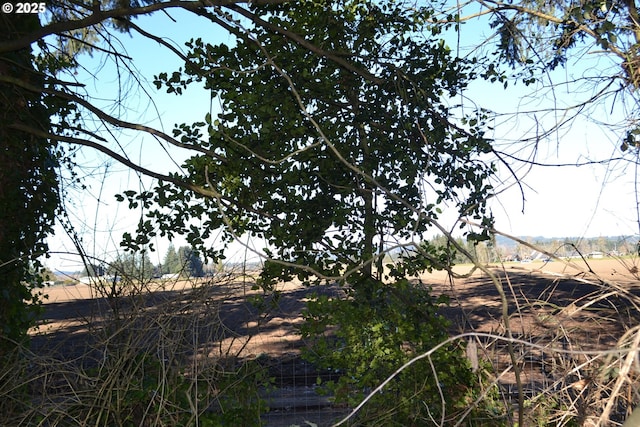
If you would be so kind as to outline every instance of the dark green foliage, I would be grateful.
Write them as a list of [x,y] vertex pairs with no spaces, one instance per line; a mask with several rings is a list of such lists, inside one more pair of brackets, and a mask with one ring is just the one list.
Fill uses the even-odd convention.
[[204,275],[203,263],[198,254],[198,253],[191,248],[186,246],[184,246],[179,248],[177,254],[180,264],[180,268],[179,272],[188,277],[203,277]]
[[204,264],[197,252],[190,247],[186,246],[182,246],[176,251],[174,246],[170,245],[163,262],[161,270],[163,274],[180,274],[186,277],[204,277]]
[[[248,20],[240,26],[229,16],[220,15],[237,38],[235,46],[214,45],[197,38],[188,43],[188,60],[179,71],[158,74],[155,85],[179,96],[190,84],[203,84],[222,105],[217,118],[207,113],[201,122],[176,125],[172,136],[199,151],[183,164],[191,185],[208,190],[210,196],[166,183],[159,184],[148,214],[162,235],[185,234],[190,244],[209,256],[203,241],[223,227],[228,242],[245,233],[265,239],[269,258],[258,282],[266,291],[279,281],[297,277],[308,285],[322,283],[321,275],[339,277],[349,297],[340,301],[320,298],[309,306],[304,333],[308,338],[322,337],[338,325],[335,337],[317,339],[314,348],[317,362],[346,373],[333,389],[340,398],[352,404],[411,357],[428,350],[448,337],[445,320],[436,313],[443,300],[433,299],[428,290],[409,283],[403,275],[451,265],[453,250],[425,244],[422,255],[408,258],[394,272],[393,284],[384,283],[382,261],[390,240],[412,241],[430,230],[444,202],[455,205],[461,214],[492,224],[484,206],[492,188],[487,182],[495,168],[482,160],[493,148],[484,135],[485,112],[457,120],[446,103],[476,77],[477,62],[458,59],[438,36],[440,29],[426,24],[433,14],[429,7],[407,8],[395,2],[373,3],[355,0],[328,2],[296,2],[247,10],[230,7]],[[369,407],[381,424],[420,425],[432,414],[443,413],[437,383],[446,384],[446,413],[451,414],[467,405],[473,378],[463,356],[463,348],[454,343],[433,355],[434,369],[424,360],[405,372]],[[139,227],[141,237],[130,241],[145,241],[148,227]],[[393,419],[381,418],[383,410],[393,410]],[[130,203],[142,196],[128,195]]]
[[173,245],[170,245],[168,249],[162,264],[162,274],[173,274],[178,273],[182,270],[182,265],[179,257]]
[[[310,302],[305,315],[306,322],[302,329],[303,336],[313,342],[312,349],[306,353],[306,357],[320,366],[338,370],[343,374],[338,381],[324,385],[335,394],[336,401],[355,406],[374,388],[409,360],[431,349],[448,338],[448,323],[437,311],[447,301],[444,297],[434,298],[429,289],[420,284],[413,284],[404,279],[388,285],[378,284],[375,298],[364,303],[354,290],[349,299],[331,299],[321,296]],[[468,406],[475,378],[464,355],[464,348],[458,343],[451,343],[434,352],[430,359],[420,360],[403,371],[366,405],[357,420],[362,425],[407,426],[427,425],[431,415],[438,421],[442,414],[444,401],[447,418]],[[328,330],[335,330],[330,336],[324,333]]]
[[[42,93],[31,91],[24,86],[42,87],[43,81],[34,68],[34,58],[30,49],[0,54],[0,318],[0,355],[15,342],[26,338],[27,329],[34,324],[42,298],[43,276],[41,263],[36,259],[47,252],[46,236],[51,232],[58,201],[57,159],[56,146],[45,138],[35,136],[30,131],[48,132],[51,126],[50,119],[52,109]],[[0,40],[10,40],[39,27],[38,16],[2,14],[0,18]]]
[[[483,136],[481,120],[469,120],[464,127],[456,124],[442,98],[455,96],[473,75],[473,64],[454,57],[442,41],[418,34],[430,29],[422,23],[431,15],[429,8],[410,10],[389,2],[376,5],[358,1],[323,3],[302,2],[243,12],[254,24],[249,38],[237,27],[237,46],[211,45],[199,39],[189,42],[189,60],[182,71],[157,75],[156,86],[178,94],[191,83],[200,82],[221,100],[222,112],[216,119],[208,113],[202,122],[176,125],[173,136],[203,152],[188,159],[184,166],[193,185],[211,189],[211,198],[166,183],[159,186],[154,200],[161,208],[150,211],[149,217],[157,222],[161,234],[185,233],[190,243],[206,254],[202,241],[221,227],[226,229],[226,238],[247,233],[267,239],[273,258],[294,262],[331,276],[355,268],[360,278],[372,277],[373,265],[380,265],[385,236],[408,240],[430,228],[430,220],[438,216],[437,205],[445,201],[454,201],[462,213],[482,217],[487,194],[492,190],[486,181],[494,169],[480,160],[480,156],[491,151],[491,145]],[[290,31],[329,53],[324,55],[310,50],[273,29],[277,27]],[[300,268],[297,273],[303,281],[312,276]],[[196,229],[187,225],[191,219],[204,225]],[[423,188],[434,190],[428,196]]]

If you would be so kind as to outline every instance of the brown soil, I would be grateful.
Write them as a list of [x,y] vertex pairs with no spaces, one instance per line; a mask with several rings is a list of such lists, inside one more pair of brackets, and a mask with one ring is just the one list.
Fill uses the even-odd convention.
[[[640,295],[637,259],[576,260],[571,264],[560,262],[513,263],[489,266],[489,270],[499,277],[508,300],[512,336],[545,347],[592,350],[615,346],[623,335],[632,318],[638,321],[638,312],[630,309],[628,299],[619,294]],[[280,298],[272,303],[266,315],[260,315],[246,297],[259,294],[248,285],[232,280],[220,285],[208,286],[204,283],[180,282],[160,285],[139,302],[151,314],[156,307],[172,307],[183,314],[194,297],[206,302],[210,313],[216,313],[217,331],[201,329],[202,337],[218,337],[217,352],[222,347],[228,356],[252,358],[267,356],[271,359],[293,360],[302,346],[296,330],[305,301],[315,291],[331,293],[340,292],[335,288],[308,289],[295,282],[279,285]],[[86,285],[78,285],[49,288],[43,327],[34,336],[34,351],[67,358],[83,356],[92,340],[91,329],[103,327],[113,309],[108,299],[97,295],[95,289]],[[451,297],[451,306],[443,309],[441,313],[452,321],[451,334],[477,331],[505,335],[499,292],[487,273],[476,271],[468,277],[451,280],[445,272],[421,275],[420,281],[431,286],[436,294],[444,293]],[[526,383],[532,388],[541,387],[550,380],[546,352],[538,348],[525,350],[521,353]],[[507,366],[509,362],[503,343],[481,337],[477,344],[481,350],[493,349],[490,355],[495,366]],[[515,379],[511,373],[501,377],[502,384],[513,385]],[[467,274],[471,267],[458,265],[455,269],[456,274]],[[303,366],[297,365],[290,368],[290,376]],[[316,372],[304,372],[313,382]],[[525,361],[536,361],[528,369]],[[220,334],[220,323],[225,333]],[[202,289],[207,289],[203,299]]]
[[[635,259],[576,260],[569,265],[559,262],[508,263],[503,265],[492,265],[488,268],[504,280],[503,284],[508,294],[523,297],[526,301],[543,300],[560,305],[565,302],[576,302],[593,292],[610,287],[608,281],[634,293],[640,288],[640,261]],[[38,332],[46,334],[54,333],[76,324],[84,324],[91,315],[98,315],[108,311],[107,297],[93,286],[79,283],[71,286],[57,286],[46,289],[45,314]],[[421,276],[421,281],[433,287],[435,294],[442,293],[452,296],[454,305],[462,306],[470,315],[477,317],[474,328],[483,331],[492,329],[489,312],[500,304],[499,295],[486,274],[476,270],[469,277],[451,280],[446,272],[439,271]],[[274,327],[261,330],[259,334],[270,333],[285,319],[281,315],[295,322],[307,296],[316,290],[303,288],[299,283],[291,282],[280,285],[277,289],[283,297],[277,308],[268,319]],[[162,300],[190,292],[194,287],[194,281],[177,281],[154,286],[151,291]],[[232,287],[228,283],[217,289],[218,298],[226,299],[225,303],[230,303],[229,298],[236,298],[257,293],[250,289],[251,284],[234,283]],[[234,324],[241,324],[251,320],[242,315],[242,310],[235,310],[228,320]],[[463,266],[454,267],[455,274],[464,275],[472,272],[472,266]],[[584,284],[584,280],[604,282],[599,286]],[[195,283],[196,288],[208,282]],[[482,310],[488,313],[484,316],[480,315]]]

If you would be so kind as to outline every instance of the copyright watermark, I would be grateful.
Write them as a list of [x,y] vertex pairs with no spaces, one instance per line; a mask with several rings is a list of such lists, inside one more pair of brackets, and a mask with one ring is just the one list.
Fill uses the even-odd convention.
[[13,13],[20,14],[37,14],[46,12],[46,2],[19,2],[14,4],[9,2],[6,2],[1,5],[2,13],[9,14]]

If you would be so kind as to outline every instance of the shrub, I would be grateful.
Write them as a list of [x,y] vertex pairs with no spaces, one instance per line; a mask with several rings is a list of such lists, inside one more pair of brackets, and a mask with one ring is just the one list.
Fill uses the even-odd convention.
[[[324,384],[325,388],[334,394],[336,403],[357,404],[374,388],[410,359],[431,349],[448,338],[447,328],[450,324],[437,310],[449,301],[445,296],[433,297],[430,288],[401,279],[392,284],[377,283],[368,289],[366,295],[349,289],[347,298],[333,298],[318,296],[308,303],[301,335],[312,342],[304,357],[323,368],[339,370],[342,374],[337,381]],[[457,342],[444,346],[430,357],[413,364],[402,372],[369,402],[359,415],[358,422],[368,425],[402,426],[421,425],[431,421],[441,424],[441,418],[453,417],[468,405],[475,377],[465,356],[463,344]]]

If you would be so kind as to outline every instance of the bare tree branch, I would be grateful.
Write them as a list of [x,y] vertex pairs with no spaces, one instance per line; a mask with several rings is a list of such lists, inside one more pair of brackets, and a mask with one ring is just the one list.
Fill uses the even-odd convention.
[[90,111],[102,120],[115,126],[123,128],[145,132],[169,143],[177,147],[195,151],[212,157],[226,163],[226,159],[215,152],[197,145],[183,143],[163,132],[152,127],[137,123],[133,123],[116,118],[106,113],[86,100],[74,94],[52,89],[39,88],[22,80],[8,76],[0,75],[0,82],[10,83],[38,93],[45,93],[57,96],[74,102]]
[[60,34],[66,32],[90,27],[110,19],[132,17],[149,14],[158,11],[174,8],[178,8],[190,11],[215,6],[230,6],[239,3],[245,3],[249,1],[252,4],[262,5],[271,4],[280,4],[291,0],[214,0],[192,1],[168,0],[170,1],[157,3],[145,6],[129,8],[120,8],[108,10],[102,10],[96,9],[88,16],[82,19],[54,22],[44,26],[33,32],[25,36],[16,39],[0,42],[0,53],[13,51],[25,48],[29,46],[36,41],[53,34]]

